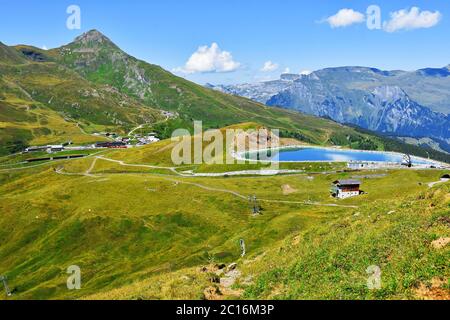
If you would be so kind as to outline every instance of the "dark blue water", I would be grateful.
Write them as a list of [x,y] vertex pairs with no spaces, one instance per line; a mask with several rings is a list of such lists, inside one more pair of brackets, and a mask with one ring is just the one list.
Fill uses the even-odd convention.
[[[304,147],[306,148],[287,149],[283,149],[273,152],[271,156],[266,160],[279,161],[290,161],[295,162],[320,161],[343,162],[356,161],[379,162],[392,162],[401,163],[403,159],[403,155],[383,152],[355,151],[331,149],[327,148],[312,148]],[[429,164],[432,163],[422,159],[412,158],[412,162],[416,164]],[[251,153],[247,154],[247,158],[254,156],[255,155]]]

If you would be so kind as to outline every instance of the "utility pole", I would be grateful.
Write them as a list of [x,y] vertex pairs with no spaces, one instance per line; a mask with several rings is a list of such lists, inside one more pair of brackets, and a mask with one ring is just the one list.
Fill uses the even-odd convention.
[[412,167],[412,160],[410,155],[409,154],[405,154],[403,157],[403,161],[402,161],[404,165],[408,167]]
[[250,206],[252,207],[252,211],[253,215],[258,215],[260,212],[260,208],[258,204],[256,195],[252,195],[254,196],[249,196],[249,198]]
[[244,240],[242,239],[241,238],[239,242],[240,242],[241,253],[241,257],[244,257],[246,253],[245,244]]
[[2,281],[5,289],[5,291],[8,297],[12,295],[11,291],[9,289],[7,282],[7,277],[5,276],[0,275],[0,281]]

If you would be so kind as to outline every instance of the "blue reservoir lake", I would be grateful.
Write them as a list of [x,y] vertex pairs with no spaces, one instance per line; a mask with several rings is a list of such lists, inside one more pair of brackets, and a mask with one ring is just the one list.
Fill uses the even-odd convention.
[[[312,162],[316,161],[333,162],[348,162],[352,161],[375,162],[379,162],[402,163],[404,155],[395,153],[378,151],[348,150],[331,148],[300,147],[298,148],[289,148],[276,150],[268,154],[262,151],[259,152],[260,156],[258,158],[261,160],[265,160],[287,162]],[[415,164],[433,164],[432,160],[428,161],[425,159],[411,157],[412,163]],[[256,152],[248,152],[244,157],[248,159],[256,159]]]

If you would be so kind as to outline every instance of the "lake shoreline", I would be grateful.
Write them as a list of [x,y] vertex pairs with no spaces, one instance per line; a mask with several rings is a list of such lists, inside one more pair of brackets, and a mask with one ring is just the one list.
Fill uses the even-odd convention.
[[[401,165],[401,160],[400,162],[368,160],[280,160],[276,161],[272,160],[262,160],[250,159],[246,157],[249,153],[273,151],[282,151],[299,149],[319,149],[335,151],[340,151],[360,153],[370,153],[403,157],[405,155],[399,152],[389,151],[369,150],[349,149],[340,147],[336,147],[328,146],[330,147],[306,145],[291,145],[287,146],[284,146],[272,148],[267,148],[256,150],[251,150],[244,153],[232,153],[233,157],[238,160],[244,160],[252,162],[271,163],[275,162],[282,163],[360,163],[376,164],[381,166],[384,165],[391,168],[394,165]],[[450,168],[450,164],[431,159],[411,155],[411,160],[415,160],[424,162],[426,163],[413,163],[413,166],[418,167],[427,167],[434,166],[446,168]]]

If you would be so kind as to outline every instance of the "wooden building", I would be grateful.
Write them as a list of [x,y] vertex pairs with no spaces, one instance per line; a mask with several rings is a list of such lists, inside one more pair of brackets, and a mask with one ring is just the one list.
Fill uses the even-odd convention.
[[347,180],[338,180],[334,181],[330,192],[331,192],[332,196],[341,199],[343,199],[359,195],[361,191],[360,192],[360,188],[361,182],[358,180],[349,179]]

